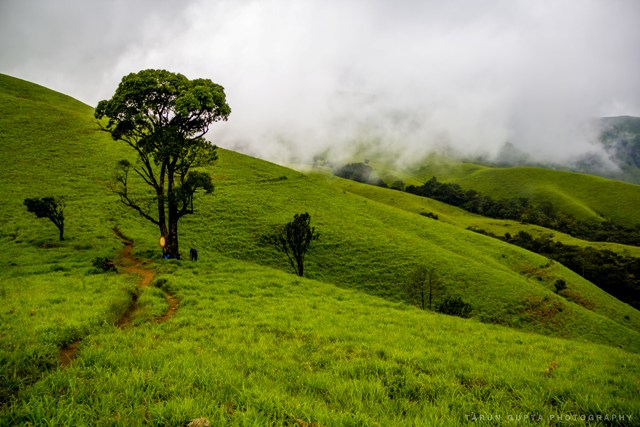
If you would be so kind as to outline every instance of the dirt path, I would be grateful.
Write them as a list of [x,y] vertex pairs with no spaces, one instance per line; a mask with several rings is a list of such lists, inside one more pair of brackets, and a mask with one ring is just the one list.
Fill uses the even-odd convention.
[[133,249],[133,242],[125,239],[125,247],[120,256],[117,264],[124,264],[123,271],[127,273],[140,275],[142,277],[139,283],[140,287],[146,287],[154,280],[154,273],[150,270],[142,268],[143,261],[133,257],[132,253]]
[[[143,288],[151,284],[155,276],[153,271],[143,268],[144,262],[136,258],[132,254],[133,246],[133,242],[120,235],[126,245],[120,256],[118,264],[125,264],[121,271],[131,274],[136,274],[142,277],[138,285]],[[170,319],[174,314],[177,308],[179,302],[177,298],[169,293],[163,290],[166,299],[168,304],[168,308],[165,314],[155,319],[155,322],[162,323]],[[123,328],[129,326],[133,319],[133,315],[137,307],[137,300],[133,300],[130,308],[125,314],[117,323],[118,327]]]
[[[152,283],[155,276],[152,270],[144,268],[144,262],[136,258],[132,255],[133,247],[133,242],[123,236],[117,228],[113,230],[117,236],[121,238],[125,246],[116,263],[122,266],[120,271],[130,274],[135,274],[141,277],[139,284],[140,288],[147,287]],[[76,357],[82,339],[75,341],[61,349],[59,357],[59,367],[64,368],[71,364]],[[153,320],[157,323],[162,323],[168,321],[175,313],[179,304],[179,300],[173,295],[163,290],[166,299],[168,304],[168,308],[164,315]],[[137,297],[134,297],[128,309],[122,317],[116,322],[116,326],[121,329],[126,328],[132,325],[134,314],[137,308]]]

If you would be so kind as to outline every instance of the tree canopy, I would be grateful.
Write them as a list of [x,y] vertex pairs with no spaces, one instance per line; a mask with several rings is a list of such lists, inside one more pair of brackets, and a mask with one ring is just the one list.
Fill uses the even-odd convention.
[[310,227],[310,214],[306,213],[294,215],[294,220],[282,226],[278,226],[273,232],[262,237],[262,243],[273,246],[279,251],[284,253],[287,257],[296,274],[301,277],[304,275],[304,262],[306,254],[310,246],[311,242],[319,238],[319,234],[315,231],[315,227]]
[[63,212],[65,205],[63,200],[52,197],[45,197],[41,198],[26,198],[23,203],[27,208],[28,212],[35,214],[37,218],[49,218],[59,230],[59,240],[64,240],[64,212]]
[[[119,161],[115,190],[122,202],[159,227],[160,233],[167,240],[166,253],[173,257],[179,257],[178,220],[185,215],[194,213],[193,203],[194,195],[199,188],[210,194],[214,188],[209,175],[193,168],[210,164],[217,159],[216,146],[205,140],[204,136],[212,123],[227,119],[231,111],[227,103],[224,88],[208,79],[197,79],[191,80],[180,74],[162,70],[149,69],[124,76],[111,100],[99,101],[94,114],[103,130],[109,132],[114,140],[125,141],[139,157],[135,165],[127,160]],[[133,195],[129,174],[132,169],[151,189],[151,203]]]

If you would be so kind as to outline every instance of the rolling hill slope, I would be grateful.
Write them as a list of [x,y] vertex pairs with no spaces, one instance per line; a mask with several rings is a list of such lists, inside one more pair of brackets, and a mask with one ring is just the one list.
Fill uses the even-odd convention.
[[507,198],[526,197],[535,202],[548,201],[561,210],[581,220],[599,222],[606,219],[627,226],[634,226],[640,223],[637,212],[640,201],[640,186],[585,174],[528,167],[512,167],[504,168],[465,164],[451,164],[447,165],[425,164],[418,169],[412,172],[412,177],[422,183],[433,176],[442,180],[457,183],[465,189],[472,189],[496,198]]
[[[357,289],[396,301],[404,301],[403,287],[416,264],[423,264],[436,269],[443,282],[443,290],[436,297],[436,302],[448,295],[461,296],[474,306],[474,317],[480,320],[566,337],[574,337],[640,349],[640,313],[616,300],[571,272],[545,258],[495,240],[348,193],[319,179],[273,164],[221,149],[220,160],[210,170],[217,185],[215,196],[198,199],[197,215],[185,217],[181,224],[183,246],[196,246],[205,257],[215,253],[284,270],[289,268],[286,260],[273,251],[258,244],[259,237],[275,225],[290,220],[294,213],[308,211],[322,236],[308,259],[309,278]],[[2,186],[12,191],[4,197],[11,203],[4,213],[3,237],[16,241],[38,242],[30,234],[36,229],[46,228],[47,224],[26,218],[21,202],[24,197],[61,192],[68,197],[68,240],[63,248],[71,246],[86,256],[93,250],[96,255],[107,251],[83,242],[84,234],[107,237],[115,225],[138,243],[139,250],[155,253],[157,230],[117,203],[109,188],[112,167],[119,158],[130,155],[122,145],[112,141],[99,131],[89,117],[90,110],[78,104],[76,113],[68,115],[70,99],[46,91],[47,96],[31,103],[32,121],[6,127],[37,137],[26,138],[9,177],[20,186]],[[575,297],[572,301],[553,294],[553,282],[559,278],[566,280]],[[17,99],[29,99],[29,95],[17,95],[15,90],[6,95],[15,99],[6,106],[14,105]],[[14,151],[11,144],[4,144],[2,155],[11,159]],[[540,315],[546,305],[555,307],[552,318]],[[121,243],[112,235],[105,243],[115,249]],[[24,82],[26,89],[21,94],[38,91]],[[52,129],[39,135],[37,129]],[[58,100],[62,100],[62,108],[56,108]]]
[[513,235],[522,230],[527,232],[536,237],[551,236],[553,240],[568,245],[583,247],[592,247],[604,250],[609,250],[627,256],[640,257],[640,247],[608,242],[593,242],[580,239],[561,232],[536,225],[524,223],[512,220],[505,220],[486,217],[471,213],[463,209],[429,198],[417,196],[412,194],[359,183],[354,181],[332,177],[328,179],[333,185],[348,191],[412,213],[421,214],[433,213],[439,216],[439,220],[465,229],[470,228],[485,230],[499,236],[503,235],[508,232]]
[[[635,323],[626,321],[624,315],[635,316],[636,311],[612,298],[578,276],[547,259],[504,243],[414,214],[378,203],[327,185],[322,178],[314,179],[292,171],[235,153],[222,151],[220,160],[213,173],[226,174],[226,179],[219,178],[216,198],[211,205],[204,199],[199,211],[206,217],[217,218],[214,224],[197,221],[195,217],[185,220],[185,239],[192,241],[207,252],[207,240],[212,241],[217,251],[229,256],[287,270],[286,262],[268,249],[259,247],[256,240],[272,225],[288,221],[297,212],[309,212],[322,236],[308,260],[308,277],[339,285],[351,287],[394,300],[402,299],[402,288],[414,266],[421,263],[436,269],[442,277],[446,291],[461,296],[476,308],[476,316],[483,321],[492,322],[539,331],[561,328],[560,336],[570,336],[582,328],[568,323],[583,315],[591,317],[594,312],[560,298],[556,301],[552,283],[558,278],[565,279],[579,295],[601,307],[620,324],[637,330]],[[541,300],[559,302],[562,306],[554,320],[536,318]]]
[[[91,108],[69,98],[21,80],[0,75],[0,154],[5,161],[0,196],[5,203],[0,218],[0,282],[4,306],[0,311],[0,375],[5,385],[0,423],[78,424],[85,420],[131,424],[141,417],[151,424],[184,424],[201,414],[229,425],[263,424],[290,425],[300,419],[325,425],[403,425],[416,421],[439,424],[448,419],[463,421],[464,415],[499,410],[512,413],[535,411],[548,417],[561,409],[576,412],[620,411],[634,415],[640,412],[632,397],[637,387],[640,345],[640,313],[613,298],[565,268],[542,257],[486,237],[354,194],[322,177],[311,176],[221,148],[218,163],[208,169],[216,184],[215,194],[196,199],[196,213],[180,222],[182,251],[197,246],[201,262],[161,261],[155,228],[121,205],[108,188],[115,162],[132,154],[95,128]],[[117,257],[123,242],[111,229],[115,226],[135,242],[136,255],[154,260],[153,271],[169,285],[181,304],[174,318],[163,324],[148,323],[125,331],[113,326],[137,279],[126,274],[92,275],[91,260],[98,256]],[[257,242],[263,233],[306,210],[322,236],[308,256],[306,279],[291,275],[286,260]],[[464,320],[420,311],[405,302],[403,286],[417,263],[435,268],[444,283],[437,301],[448,295],[460,296],[472,304],[474,319]],[[67,241],[57,242],[53,225],[29,216],[22,204],[23,198],[47,195],[66,196]],[[56,350],[82,337],[78,363],[58,370]],[[558,277],[568,282],[571,298],[562,298],[551,290]],[[142,290],[139,300],[163,306],[151,290]]]

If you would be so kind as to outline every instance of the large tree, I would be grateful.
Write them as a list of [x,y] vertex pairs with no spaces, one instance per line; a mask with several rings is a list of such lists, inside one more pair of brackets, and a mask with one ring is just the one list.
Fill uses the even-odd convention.
[[[209,164],[216,160],[216,147],[203,138],[214,121],[227,120],[231,110],[226,101],[224,88],[208,79],[189,80],[183,75],[163,70],[150,70],[125,75],[111,99],[100,101],[94,112],[102,129],[110,133],[114,140],[123,141],[136,151],[138,159],[134,165],[125,160],[119,162],[119,173],[115,190],[123,203],[157,226],[166,243],[166,254],[179,258],[178,227],[179,218],[194,212],[193,205],[194,194],[199,188],[209,193],[214,190],[210,175],[191,169]],[[131,169],[151,188],[152,203],[132,191],[129,175]]]

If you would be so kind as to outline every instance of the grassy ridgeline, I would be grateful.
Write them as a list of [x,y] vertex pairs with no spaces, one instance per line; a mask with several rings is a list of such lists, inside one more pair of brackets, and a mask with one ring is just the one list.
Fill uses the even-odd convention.
[[640,186],[586,174],[529,167],[488,167],[470,164],[458,164],[452,163],[447,166],[426,163],[410,175],[421,184],[433,176],[444,181],[457,183],[464,189],[473,189],[496,199],[525,197],[534,202],[548,201],[560,210],[569,214],[580,220],[599,222],[606,219],[625,226],[634,226],[640,223],[637,211],[640,204]]
[[[636,402],[639,356],[614,347],[640,352],[638,312],[600,292],[591,284],[543,258],[509,245],[358,196],[328,182],[223,149],[218,163],[210,169],[217,186],[214,196],[196,199],[197,214],[180,223],[183,254],[193,245],[201,252],[199,263],[158,260],[157,231],[132,212],[120,207],[107,187],[116,161],[130,154],[95,128],[89,108],[69,98],[22,81],[0,75],[0,155],[11,160],[3,172],[0,194],[7,207],[2,211],[0,268],[2,377],[13,381],[3,392],[12,402],[0,411],[0,424],[183,424],[201,415],[221,425],[291,425],[296,419],[328,425],[387,425],[463,423],[466,415],[489,412],[502,414],[627,413],[640,415]],[[161,325],[146,321],[162,308],[161,295],[151,288],[140,296],[142,307],[133,328],[122,331],[112,325],[129,302],[134,275],[90,275],[91,260],[98,256],[115,258],[123,245],[111,230],[115,226],[134,241],[138,256],[156,258],[155,267],[182,302],[174,318]],[[461,296],[474,305],[474,322],[421,312],[403,302],[402,286],[416,262],[437,268],[447,293]],[[322,237],[308,257],[309,281],[289,274],[286,260],[256,242],[264,232],[307,210]],[[55,226],[27,214],[21,201],[28,196],[66,195],[66,241],[57,243]],[[62,371],[54,363],[60,347],[82,337],[78,360]],[[573,301],[554,295],[552,282],[563,277],[575,294]],[[563,340],[476,322],[478,320],[575,340]],[[20,372],[25,366],[36,366],[32,371]]]
[[536,225],[528,224],[512,220],[499,219],[486,217],[471,213],[460,208],[432,199],[424,197],[417,197],[411,194],[358,183],[353,181],[345,180],[325,175],[324,178],[330,181],[332,185],[373,200],[416,214],[425,214],[429,212],[438,215],[440,221],[464,228],[475,228],[488,231],[496,235],[501,236],[507,233],[514,235],[520,231],[524,231],[536,237],[552,236],[554,241],[558,241],[566,245],[572,245],[582,247],[592,247],[602,250],[609,250],[624,256],[631,256],[640,258],[640,247],[608,242],[593,242],[580,239],[561,232]]

